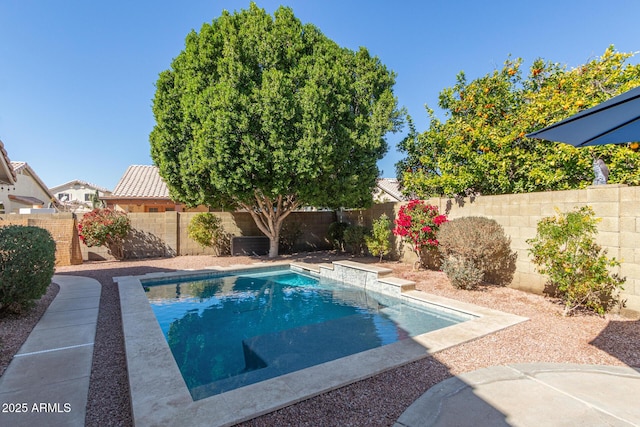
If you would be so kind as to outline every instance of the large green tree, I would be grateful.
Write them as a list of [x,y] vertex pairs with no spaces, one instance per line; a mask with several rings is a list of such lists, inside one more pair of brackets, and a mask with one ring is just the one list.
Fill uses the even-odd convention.
[[501,69],[469,82],[463,73],[458,74],[456,85],[441,91],[438,104],[445,111],[446,121],[439,120],[432,110],[428,110],[430,125],[426,131],[418,133],[412,125],[410,135],[400,144],[407,157],[397,164],[397,171],[407,193],[420,197],[445,195],[450,196],[462,196],[472,194],[499,194],[583,188],[593,181],[592,162],[594,156],[602,157],[611,171],[609,182],[640,185],[640,153],[636,153],[638,144],[605,145],[597,147],[575,148],[567,144],[529,139],[525,135],[599,103],[613,96],[640,85],[640,66],[626,63],[632,55],[618,52],[611,46],[603,55],[575,69],[567,70],[564,66],[539,59],[532,64],[526,77],[522,74],[521,60],[508,59]]
[[245,209],[251,214],[260,230],[270,238],[270,256],[277,256],[279,235],[283,221],[292,210],[304,205],[323,207],[352,207],[368,205],[379,173],[376,163],[387,151],[386,134],[400,127],[401,115],[392,91],[396,76],[364,48],[354,51],[339,46],[325,36],[314,25],[300,23],[290,8],[281,7],[271,16],[251,2],[249,9],[233,13],[225,12],[211,23],[203,25],[199,33],[193,31],[187,36],[185,49],[172,61],[171,68],[159,74],[153,108],[156,124],[150,136],[152,158],[166,182],[173,198],[188,205],[233,206]]

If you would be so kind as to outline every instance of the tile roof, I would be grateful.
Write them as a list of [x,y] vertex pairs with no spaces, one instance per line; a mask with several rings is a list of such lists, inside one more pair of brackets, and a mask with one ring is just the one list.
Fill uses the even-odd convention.
[[156,166],[142,165],[130,165],[116,186],[111,195],[111,198],[159,198],[170,199],[168,188],[163,180],[160,176]]
[[407,199],[404,197],[400,189],[400,185],[398,180],[394,178],[379,178],[376,186],[386,193],[394,199],[398,201],[403,201]]
[[27,168],[27,164],[26,162],[18,161],[11,161],[10,163],[13,168],[13,169],[16,174],[26,168]]
[[51,193],[55,193],[60,190],[69,188],[76,184],[100,191],[104,193],[110,193],[110,190],[85,181],[79,180],[73,180],[63,184],[50,188]]
[[1,140],[0,141],[0,182],[6,184],[12,185],[15,184],[17,178],[16,173],[11,166],[11,162]]

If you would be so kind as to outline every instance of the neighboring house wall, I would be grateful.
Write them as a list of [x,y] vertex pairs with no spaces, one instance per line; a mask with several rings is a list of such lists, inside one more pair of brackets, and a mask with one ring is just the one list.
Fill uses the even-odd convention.
[[99,198],[109,196],[111,192],[101,187],[79,180],[75,180],[49,189],[53,195],[62,205],[62,209],[73,212],[90,211],[93,207],[93,198],[97,190]]
[[[20,208],[48,207],[52,200],[53,196],[31,168],[25,162],[11,162],[13,168],[16,173],[16,180],[15,185],[11,186],[0,185],[0,187],[4,187],[0,191],[0,200],[4,205],[5,209],[5,213],[18,213]],[[30,200],[29,198],[38,199],[36,200]]]

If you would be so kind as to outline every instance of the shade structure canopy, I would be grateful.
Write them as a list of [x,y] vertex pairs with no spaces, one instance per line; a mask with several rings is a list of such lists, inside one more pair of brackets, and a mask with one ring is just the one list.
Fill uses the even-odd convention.
[[640,141],[640,87],[636,87],[606,101],[538,131],[526,135],[527,137],[562,142],[579,147]]

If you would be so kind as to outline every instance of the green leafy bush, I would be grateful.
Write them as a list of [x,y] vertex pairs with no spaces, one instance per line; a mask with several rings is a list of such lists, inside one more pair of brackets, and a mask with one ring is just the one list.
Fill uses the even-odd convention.
[[368,233],[368,229],[366,227],[358,225],[348,225],[344,232],[344,242],[347,247],[352,254],[357,255],[363,255],[366,245],[365,241],[365,237]]
[[442,263],[442,269],[450,280],[453,286],[460,289],[469,290],[475,289],[483,280],[484,273],[481,269],[477,268],[471,260],[463,258],[458,258],[450,254]]
[[381,262],[384,255],[388,254],[391,249],[391,242],[390,240],[392,235],[391,226],[391,222],[387,215],[383,213],[378,219],[373,221],[373,229],[371,235],[365,235],[365,240],[367,248],[373,256],[378,256]]
[[484,217],[461,217],[442,224],[436,236],[439,242],[438,250],[442,260],[447,260],[451,257],[455,257],[468,269],[471,264],[482,273],[482,281],[501,286],[508,285],[512,281],[516,266],[515,265],[517,254],[511,250],[509,238],[505,235],[504,230],[495,220]]
[[293,249],[297,241],[302,235],[302,224],[298,221],[285,221],[282,226],[279,237],[281,251],[285,253],[290,253]]
[[329,225],[328,232],[328,238],[330,242],[333,246],[335,250],[342,251],[344,250],[344,234],[348,224],[344,222],[334,222]]
[[78,226],[79,237],[83,243],[89,247],[96,246],[106,246],[111,254],[117,259],[124,259],[124,251],[123,246],[124,240],[131,230],[131,223],[126,213],[109,208],[100,209],[100,208],[84,214]]
[[229,235],[224,230],[221,219],[212,213],[206,212],[195,214],[191,220],[187,228],[188,236],[204,248],[209,247],[213,248],[217,255],[230,253],[230,242]]
[[610,269],[619,267],[620,263],[615,258],[609,259],[606,255],[606,251],[593,241],[597,231],[596,226],[600,219],[594,217],[594,213],[591,207],[586,206],[567,213],[558,212],[556,216],[544,218],[538,222],[536,237],[526,241],[532,246],[529,250],[537,267],[537,271],[548,276],[549,280],[548,292],[560,298],[565,304],[564,315],[570,315],[579,308],[585,308],[602,315],[618,304],[622,304],[619,297],[619,291],[623,289],[623,285],[626,280],[615,273],[611,274]]
[[56,244],[48,231],[41,228],[29,226],[10,225],[0,228],[0,311],[13,311],[18,312],[31,306],[34,299],[38,299],[45,293],[54,273]]

